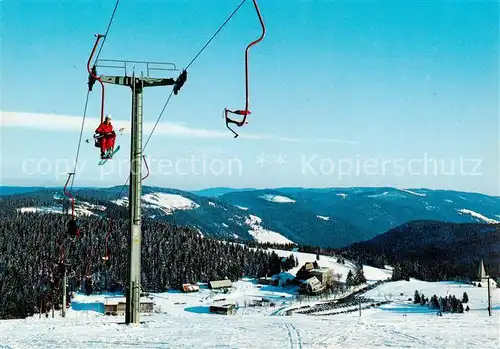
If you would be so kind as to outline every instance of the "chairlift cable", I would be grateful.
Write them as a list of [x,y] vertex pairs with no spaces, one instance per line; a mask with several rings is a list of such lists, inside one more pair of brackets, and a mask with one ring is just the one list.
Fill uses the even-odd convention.
[[218,34],[227,24],[242,6],[246,1],[247,0],[242,0],[240,4],[237,7],[226,20],[213,35],[207,42],[194,57],[191,61],[186,67],[185,70],[187,70],[201,54],[206,48],[215,38]]

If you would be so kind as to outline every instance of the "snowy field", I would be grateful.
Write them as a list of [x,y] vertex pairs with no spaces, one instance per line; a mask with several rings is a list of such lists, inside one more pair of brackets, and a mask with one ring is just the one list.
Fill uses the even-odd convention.
[[[357,311],[349,314],[312,316],[294,313],[290,316],[279,316],[279,309],[294,304],[296,287],[283,288],[257,284],[252,278],[233,283],[233,290],[227,294],[214,292],[202,286],[200,292],[186,294],[176,291],[152,294],[155,300],[155,313],[141,316],[142,323],[137,326],[124,326],[124,316],[106,316],[101,313],[104,295],[78,296],[72,300],[72,306],[65,320],[56,313],[55,318],[40,318],[36,316],[22,320],[0,320],[0,348],[210,348],[371,348],[498,348],[500,332],[500,289],[492,290],[493,316],[489,317],[486,308],[486,289],[458,283],[446,282],[424,282],[419,280],[387,282],[367,292],[363,296],[391,303],[362,311],[361,318]],[[463,314],[453,314],[445,313],[440,317],[427,307],[412,304],[406,300],[412,298],[416,289],[430,298],[434,293],[441,297],[452,293],[460,299],[464,291],[468,293],[470,312]],[[233,303],[238,306],[237,314],[230,316],[218,315],[209,313],[209,305]],[[332,267],[345,278],[347,271],[353,267],[351,263],[337,264],[335,258],[320,256],[320,265]],[[369,283],[390,278],[391,271],[364,266],[364,271]],[[265,298],[275,306],[247,307],[248,303]],[[315,254],[295,253],[301,263],[315,260]],[[290,251],[276,251],[279,255],[288,256]],[[287,275],[294,275],[296,268]]]
[[400,313],[386,312],[379,310],[371,310],[363,313],[360,318],[357,314],[318,318],[304,315],[287,317],[253,315],[239,316],[228,316],[192,313],[157,315],[141,318],[145,322],[137,327],[122,325],[123,317],[109,317],[99,316],[94,313],[70,313],[67,319],[36,319],[5,321],[0,322],[2,348],[207,348],[382,348],[498,348],[498,314],[489,318],[483,313],[471,313],[464,315],[444,315],[440,318],[430,314],[409,314],[405,317]]

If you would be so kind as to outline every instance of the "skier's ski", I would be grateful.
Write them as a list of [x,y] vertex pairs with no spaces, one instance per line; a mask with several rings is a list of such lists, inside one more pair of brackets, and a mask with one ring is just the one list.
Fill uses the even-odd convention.
[[[110,155],[111,157],[111,158],[120,150],[120,146],[118,145],[113,151],[113,152],[109,154],[108,152],[106,155]],[[102,165],[106,163],[106,162],[111,159],[109,158],[104,158],[106,159],[101,159],[99,163],[98,164],[98,165]]]

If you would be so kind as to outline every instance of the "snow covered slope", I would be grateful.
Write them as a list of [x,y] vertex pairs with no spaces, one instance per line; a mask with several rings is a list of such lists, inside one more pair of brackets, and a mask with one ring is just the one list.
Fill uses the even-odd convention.
[[63,213],[60,207],[52,206],[46,206],[42,207],[26,207],[18,208],[17,211],[21,213],[56,213],[61,214]]
[[264,229],[261,225],[262,219],[256,216],[250,215],[246,218],[245,223],[252,229],[248,231],[255,239],[257,241],[263,243],[270,243],[287,244],[294,243],[282,235],[276,232],[270,230]]
[[279,195],[273,195],[267,194],[260,197],[263,198],[263,199],[271,202],[282,203],[293,203],[296,201],[287,197]]
[[[430,299],[435,293],[438,298],[450,295],[455,295],[457,299],[462,299],[463,293],[467,293],[469,300],[467,304],[471,310],[478,310],[487,311],[487,287],[477,287],[472,285],[456,282],[445,281],[441,282],[428,282],[417,280],[412,278],[410,281],[399,281],[387,283],[367,292],[364,296],[378,301],[389,300],[394,303],[390,306],[393,308],[399,307],[399,312],[421,312],[434,313],[436,311],[419,305],[408,304],[407,299],[413,297],[416,290],[421,294],[423,293],[425,297]],[[494,308],[500,310],[500,288],[492,289],[492,301]]]
[[467,209],[458,209],[457,211],[462,214],[464,214],[469,215],[473,217],[478,221],[482,223],[496,224],[500,223],[500,221],[488,218],[481,214]]
[[[360,318],[357,312],[332,316],[312,316],[296,314],[289,316],[272,316],[272,308],[266,307],[243,308],[245,301],[267,297],[275,300],[277,307],[287,302],[290,297],[289,293],[265,286],[259,288],[251,281],[243,280],[236,283],[234,293],[227,295],[218,295],[206,289],[191,294],[173,293],[154,294],[157,312],[150,315],[143,315],[139,326],[123,326],[124,316],[107,317],[94,311],[78,311],[70,309],[67,318],[41,318],[37,316],[23,320],[0,320],[1,348],[82,348],[110,349],[153,348],[256,348],[276,349],[297,348],[317,349],[340,348],[346,349],[405,348],[422,348],[479,349],[498,348],[499,338],[500,305],[498,301],[499,289],[494,290],[494,307],[493,316],[489,317],[481,300],[485,296],[463,285],[448,283],[422,283],[416,280],[387,283],[372,290],[367,295],[381,299],[391,298],[393,303],[380,307],[364,310]],[[441,318],[419,306],[413,306],[397,299],[402,292],[406,298],[416,289],[422,290],[425,294],[468,291],[472,310],[464,314],[454,314],[444,313]],[[208,312],[208,306],[223,298],[240,306],[235,316],[214,315]],[[94,307],[100,300],[94,296],[85,301],[85,296],[78,296],[81,309]]]
[[[185,210],[194,209],[200,206],[194,202],[180,195],[175,194],[163,193],[157,192],[159,193],[152,193],[143,195],[141,198],[144,204],[144,207],[161,209],[165,214],[172,214],[176,210]],[[128,198],[126,197],[111,201],[119,205],[128,205]]]
[[[67,214],[71,214],[71,208],[67,207],[68,210],[66,211],[60,206],[53,205],[51,206],[46,206],[26,207],[18,208],[17,211],[23,213],[54,213],[61,214],[65,213]],[[77,201],[75,204],[75,215],[83,215],[88,216],[93,215],[97,215],[96,211],[97,212],[104,212],[106,208],[105,206],[92,204],[84,201]]]

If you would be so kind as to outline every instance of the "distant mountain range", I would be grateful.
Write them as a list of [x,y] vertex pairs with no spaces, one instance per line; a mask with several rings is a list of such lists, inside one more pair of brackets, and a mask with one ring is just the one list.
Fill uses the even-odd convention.
[[405,190],[393,188],[368,188],[320,189],[283,188],[275,190],[260,190],[228,193],[219,198],[231,204],[248,208],[250,212],[262,218],[264,227],[277,231],[294,241],[306,243],[316,243],[323,246],[344,246],[353,242],[367,240],[407,222],[420,219],[462,223],[474,222],[489,223],[500,222],[500,198],[479,194],[440,190],[427,190],[423,189]]
[[0,196],[11,195],[27,193],[37,191],[44,189],[43,187],[31,187],[11,186],[0,186]]
[[256,190],[253,188],[242,188],[238,189],[226,187],[215,187],[211,188],[207,188],[201,190],[189,191],[196,195],[206,197],[219,197],[225,194],[234,192],[249,191]]
[[[459,223],[482,223],[493,224],[500,223],[500,198],[479,194],[442,190],[382,188],[343,188],[321,189],[296,188],[252,189],[211,188],[193,192],[145,186],[143,190],[143,213],[150,217],[196,228],[203,234],[227,239],[244,240],[257,240],[263,242],[289,242],[326,247],[342,247],[357,242],[369,240],[393,228],[414,220],[428,220]],[[62,212],[61,189],[53,189],[0,187],[0,207],[11,207],[25,211]],[[122,187],[106,188],[84,188],[73,191],[77,198],[77,214],[103,214],[106,207],[113,207],[114,212],[125,212],[128,190]]]

